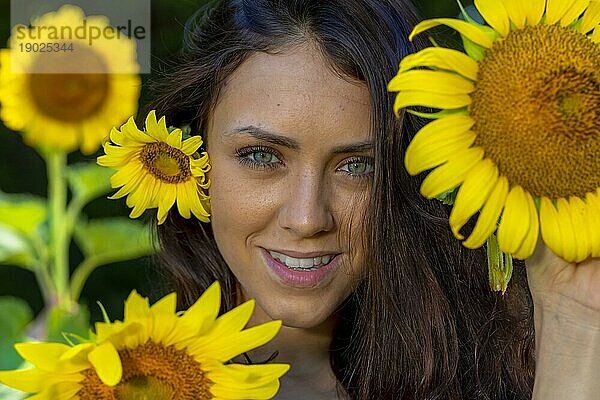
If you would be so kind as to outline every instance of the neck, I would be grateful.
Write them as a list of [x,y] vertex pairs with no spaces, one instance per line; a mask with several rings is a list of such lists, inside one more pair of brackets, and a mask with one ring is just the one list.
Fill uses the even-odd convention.
[[[332,339],[336,321],[335,315],[320,324],[310,328],[300,328],[287,326],[283,325],[277,336],[271,341],[260,348],[255,350],[252,354],[261,356],[257,360],[262,361],[270,357],[276,350],[278,354],[274,361],[289,363],[300,366],[310,361],[325,363],[329,369],[329,350]],[[249,326],[252,326],[271,321],[271,319],[257,304]]]

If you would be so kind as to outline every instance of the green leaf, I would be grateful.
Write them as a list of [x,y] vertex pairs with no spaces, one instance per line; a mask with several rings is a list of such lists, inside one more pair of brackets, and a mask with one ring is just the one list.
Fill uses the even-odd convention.
[[[477,61],[480,61],[484,59],[486,49],[482,46],[477,44],[469,39],[465,36],[461,34],[461,37],[465,51],[470,57]],[[500,35],[495,30],[488,26],[479,24],[475,21],[469,17],[468,20],[469,23],[479,28],[492,42],[497,40]]]
[[112,262],[117,261],[131,259],[147,255],[153,253],[153,248],[151,243],[150,230],[149,226],[137,221],[133,221],[125,217],[119,217],[88,221],[81,221],[75,228],[75,239],[86,257],[96,256],[97,257],[110,257]]
[[458,192],[458,188],[455,187],[435,197],[443,203],[447,205],[453,205],[456,198]]
[[0,192],[0,224],[4,224],[11,227],[27,236],[31,236],[35,234],[39,224],[45,220],[47,216],[47,204],[46,199],[32,195],[16,194],[9,194]]
[[74,164],[67,167],[66,174],[67,180],[74,195],[87,201],[94,199],[111,191],[110,177],[115,171],[109,168],[103,167],[98,165],[94,162],[84,162],[82,163]]
[[89,329],[89,319],[90,317],[87,308],[80,305],[76,310],[67,310],[57,307],[52,308],[48,313],[47,326],[47,342],[59,342],[69,344],[65,337],[64,333],[73,334],[79,336],[86,336]]
[[25,330],[33,317],[33,313],[25,300],[14,297],[0,297],[0,370],[11,369],[17,368],[23,361],[13,348],[14,344],[25,340]]
[[0,224],[0,264],[19,266],[26,267],[30,267],[34,265],[36,260],[35,253],[28,240],[24,235],[20,233],[15,229],[7,225]]

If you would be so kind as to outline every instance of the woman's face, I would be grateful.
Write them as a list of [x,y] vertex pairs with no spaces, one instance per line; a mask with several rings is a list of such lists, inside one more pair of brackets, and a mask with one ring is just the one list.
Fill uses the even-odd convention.
[[326,320],[353,290],[364,269],[360,244],[371,181],[373,164],[370,136],[370,97],[365,85],[344,80],[334,73],[318,51],[306,48],[298,48],[275,55],[255,53],[233,73],[222,91],[208,127],[207,146],[212,166],[210,174],[211,184],[212,227],[219,250],[240,284],[245,297],[256,299],[258,306],[272,319],[282,319],[287,326],[311,328]]

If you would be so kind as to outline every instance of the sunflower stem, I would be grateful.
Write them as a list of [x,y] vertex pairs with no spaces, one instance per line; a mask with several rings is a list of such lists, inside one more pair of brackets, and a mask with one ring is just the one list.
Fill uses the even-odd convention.
[[95,255],[90,256],[83,260],[75,269],[72,275],[71,284],[71,299],[74,301],[78,301],[82,290],[89,276],[97,267],[108,264],[125,259],[130,258],[127,252],[123,252],[115,251],[114,253]]
[[69,242],[67,239],[66,212],[67,190],[65,173],[65,169],[67,161],[65,152],[55,150],[48,153],[46,159],[48,171],[48,193],[51,210],[51,244],[53,263],[53,271],[52,276],[57,293],[57,301],[59,306],[63,305],[68,308],[71,302],[71,298],[69,288],[69,263],[68,254]]
[[45,304],[53,304],[54,300],[53,295],[55,292],[53,286],[53,281],[50,275],[48,265],[39,263],[34,266],[33,271],[41,291]]
[[66,232],[67,238],[73,237],[72,236],[78,217],[86,203],[86,199],[81,196],[74,196],[69,203],[66,212],[65,216],[66,226]]

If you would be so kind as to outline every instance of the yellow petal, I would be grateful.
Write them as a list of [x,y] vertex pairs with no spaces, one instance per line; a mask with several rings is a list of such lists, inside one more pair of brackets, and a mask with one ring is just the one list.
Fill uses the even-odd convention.
[[401,60],[399,67],[399,72],[404,72],[416,67],[427,67],[455,72],[474,82],[477,78],[478,68],[478,63],[474,60],[464,53],[456,50],[440,47],[428,47],[415,54],[408,55]]
[[138,162],[132,162],[127,164],[110,177],[110,183],[113,188],[124,186],[128,184],[132,187],[130,188],[134,190],[144,177],[142,164]]
[[139,153],[139,149],[134,147],[122,147],[116,146],[109,144],[104,144],[104,150],[106,155],[98,157],[97,161],[99,165],[114,168],[121,167],[132,161]]
[[448,18],[437,18],[423,21],[416,25],[409,37],[411,41],[415,35],[437,26],[441,25],[445,25],[455,30],[475,43],[485,48],[490,48],[493,42],[480,28],[467,22],[460,20]]
[[128,137],[122,132],[114,127],[110,130],[109,136],[110,140],[117,145],[122,146],[126,146],[132,143]]
[[146,209],[152,208],[153,205],[156,201],[152,194],[156,192],[156,188],[160,183],[159,181],[149,174],[145,175],[137,190],[130,194],[125,202],[128,206],[133,208],[129,217],[134,219],[140,217]]
[[569,25],[579,18],[589,5],[591,0],[574,0],[571,6],[567,12],[562,16],[560,23],[561,26],[565,27]]
[[167,184],[163,186],[164,190],[159,199],[159,207],[157,215],[159,225],[165,221],[168,212],[175,203],[177,190],[175,185],[171,184]]
[[72,373],[81,371],[90,367],[87,357],[90,351],[94,349],[95,345],[92,343],[81,343],[71,348],[60,356],[58,370],[64,373]]
[[46,371],[55,371],[60,357],[72,347],[61,343],[28,342],[30,343],[18,343],[14,346],[16,350],[22,358],[39,368]]
[[496,229],[500,214],[503,209],[506,198],[508,194],[508,180],[505,176],[501,176],[498,180],[493,190],[484,205],[477,220],[477,222],[470,236],[462,243],[465,247],[473,249],[480,247],[485,243],[487,239]]
[[97,341],[101,343],[101,337],[105,341],[112,343],[117,348],[126,348],[128,343],[134,342],[138,344],[141,343],[140,339],[146,335],[145,330],[147,331],[149,325],[147,322],[149,318],[124,324],[117,321],[104,327],[96,323]]
[[547,0],[546,9],[546,19],[545,23],[549,25],[554,24],[563,18],[567,12],[571,7],[574,1],[562,0]]
[[279,380],[275,380],[263,386],[250,389],[241,389],[231,385],[214,384],[210,389],[211,393],[217,397],[230,400],[246,400],[248,399],[265,400],[273,398],[277,394],[280,385]]
[[588,226],[588,230],[590,237],[590,241],[591,253],[592,257],[600,257],[600,229],[597,228],[600,226],[600,197],[592,194],[591,192],[586,195],[587,216],[586,218]]
[[504,37],[509,33],[510,27],[510,23],[507,11],[502,2],[498,0],[475,0],[474,4],[479,12],[485,20],[493,29]]
[[407,170],[411,175],[415,175],[423,171],[439,165],[447,161],[456,151],[470,147],[475,138],[475,134],[468,130],[473,126],[474,122],[468,115],[456,115],[435,120],[429,123],[418,132],[408,146],[406,151],[405,160],[405,166]]
[[181,147],[182,152],[187,155],[190,156],[196,152],[199,149],[203,142],[201,136],[197,135],[189,138],[183,141],[183,143]]
[[219,312],[220,308],[221,290],[219,282],[216,281],[208,287],[199,298],[180,318],[180,324],[185,326],[194,334],[201,334],[206,330],[212,328]]
[[563,250],[562,240],[561,239],[560,226],[558,220],[558,213],[552,201],[545,197],[542,197],[540,204],[540,225],[542,237],[548,248],[558,255],[562,254]]
[[121,132],[125,134],[128,139],[142,143],[151,143],[157,141],[146,133],[143,132],[138,129],[133,118],[134,117],[130,117],[126,123],[121,127]]
[[[78,385],[73,383],[63,382],[59,382],[41,392],[27,398],[27,400],[77,400],[80,398],[76,395],[82,388]],[[79,377],[80,380],[83,377]]]
[[188,187],[187,191],[189,204],[190,209],[196,218],[203,222],[209,222],[209,217],[210,215],[205,208],[201,200],[202,193],[197,189],[197,184],[193,179],[185,183]]
[[[590,256],[591,252],[591,238],[588,229],[588,225],[590,221],[586,219],[587,215],[587,206],[580,197],[571,197],[569,200],[569,204],[571,211],[572,223],[576,239],[576,255],[575,262],[581,262]],[[600,230],[600,225],[595,228]]]
[[43,389],[44,383],[47,378],[52,375],[47,372],[34,368],[31,369],[23,370],[0,371],[0,382],[5,385],[24,392],[31,393],[37,392]]
[[474,89],[473,83],[461,76],[451,72],[426,70],[411,70],[397,74],[389,83],[388,86],[388,91],[419,91],[446,94],[466,94],[471,93]]
[[471,168],[460,187],[449,218],[449,223],[455,237],[460,240],[464,239],[464,236],[460,234],[460,230],[464,225],[482,206],[497,182],[498,176],[498,170],[494,163],[489,159],[484,159]]
[[168,136],[168,131],[166,125],[166,121],[164,116],[157,122],[156,113],[153,109],[147,116],[145,121],[145,125],[147,133],[151,136],[157,140],[165,142]]
[[220,316],[217,320],[211,334],[219,337],[219,336],[241,331],[246,325],[250,319],[255,306],[255,301],[251,299],[238,306],[226,313]]
[[122,364],[118,353],[112,343],[106,342],[97,347],[89,353],[88,358],[90,362],[93,366],[101,381],[108,386],[115,386],[120,382],[122,375]]
[[576,236],[572,221],[571,210],[568,201],[563,198],[559,198],[556,203],[557,207],[557,214],[562,244],[563,253],[557,254],[568,262],[574,262],[577,258],[577,249]]
[[590,4],[583,17],[580,24],[579,31],[584,34],[586,34],[600,24],[600,1],[591,1]]
[[168,145],[177,149],[180,149],[182,145],[182,132],[181,130],[177,128],[172,131],[168,136],[166,142]]
[[465,176],[475,164],[483,158],[484,152],[481,148],[470,148],[462,152],[458,153],[446,163],[438,167],[428,174],[421,186],[420,191],[423,196],[427,198],[432,198],[441,194],[457,186],[463,182]]
[[224,336],[211,341],[206,347],[203,355],[223,362],[229,361],[236,356],[263,345],[272,339],[276,336],[281,326],[281,321],[277,320],[268,322],[233,334]]
[[252,365],[231,364],[224,365],[208,374],[208,378],[212,381],[218,384],[222,384],[226,386],[233,386],[239,389],[248,389],[263,386],[274,380],[278,379],[286,373],[291,367],[286,364],[272,364]]
[[453,109],[465,107],[471,103],[471,99],[469,95],[465,94],[446,94],[417,91],[404,91],[397,94],[393,108],[397,115],[400,109],[409,106],[421,106],[440,109]]
[[522,2],[521,4],[524,9],[526,16],[527,25],[531,26],[538,25],[540,22],[545,11],[546,4],[546,0],[530,0]]
[[182,184],[177,184],[177,206],[179,214],[186,219],[190,219],[190,204],[191,202],[188,197],[188,191],[186,186]]
[[143,297],[134,290],[130,294],[125,302],[124,311],[124,321],[134,320],[147,317],[150,313],[150,310],[148,298]]
[[597,44],[600,43],[600,23],[594,30],[591,36],[591,38],[592,42]]
[[162,298],[152,305],[150,309],[153,314],[175,314],[176,310],[177,298],[175,291]]
[[514,253],[514,257],[523,260],[531,256],[533,253],[538,240],[539,232],[539,219],[538,214],[533,198],[529,192],[524,192],[527,197],[527,201],[529,216],[529,227],[525,238],[518,250]]
[[528,198],[523,188],[517,185],[511,189],[507,197],[503,214],[498,229],[498,241],[500,249],[504,252],[509,254],[513,254],[518,250],[525,239],[529,228],[530,219],[529,217]]
[[516,27],[518,29],[522,29],[525,25],[527,15],[525,8],[522,4],[523,0],[504,0],[504,5],[510,19]]
[[178,323],[178,317],[175,315],[163,314],[154,316],[154,322],[152,325],[152,331],[150,336],[154,342],[158,343],[162,343],[167,346],[172,344],[170,338],[177,336],[181,332],[177,332],[176,328]]

